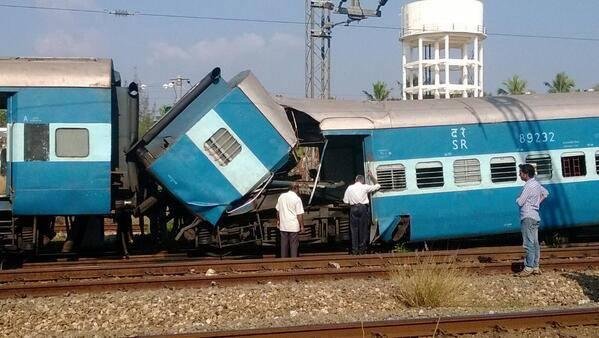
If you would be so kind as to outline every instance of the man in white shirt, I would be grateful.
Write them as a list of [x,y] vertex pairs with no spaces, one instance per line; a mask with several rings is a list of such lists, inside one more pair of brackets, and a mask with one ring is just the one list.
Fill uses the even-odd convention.
[[350,205],[350,220],[351,240],[352,244],[351,251],[352,254],[362,254],[366,252],[369,240],[370,220],[369,199],[368,194],[381,188],[370,171],[367,173],[374,184],[375,185],[365,184],[364,176],[358,174],[355,179],[355,183],[349,186],[345,192],[343,201]]
[[293,184],[290,191],[284,193],[279,196],[276,206],[278,223],[278,227],[280,231],[281,245],[281,257],[298,257],[299,239],[299,233],[304,231],[303,215],[304,211],[301,199],[297,194],[299,188],[297,184]]

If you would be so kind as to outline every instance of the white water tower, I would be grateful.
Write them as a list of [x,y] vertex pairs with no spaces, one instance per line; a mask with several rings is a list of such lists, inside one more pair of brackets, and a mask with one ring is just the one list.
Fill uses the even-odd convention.
[[483,96],[483,41],[486,37],[486,31],[483,20],[483,12],[484,6],[482,0],[413,0],[402,7],[402,30],[400,34],[400,40],[403,46],[402,67],[403,99],[448,98],[457,96],[466,97],[470,96],[477,97]]

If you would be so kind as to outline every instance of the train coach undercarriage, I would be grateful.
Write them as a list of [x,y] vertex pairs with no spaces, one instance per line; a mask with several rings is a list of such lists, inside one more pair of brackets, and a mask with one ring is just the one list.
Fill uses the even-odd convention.
[[[173,250],[196,251],[200,253],[225,254],[249,247],[257,249],[255,254],[259,255],[262,248],[273,248],[278,245],[279,235],[275,216],[270,212],[253,213],[233,218],[230,223],[216,226],[194,220],[188,224],[184,223],[184,218],[176,217],[165,223],[159,224],[153,219],[146,217],[140,223],[138,219],[115,216],[105,218],[100,216],[40,217],[14,218],[10,227],[1,227],[2,253],[4,257],[21,255],[30,256],[75,257],[79,255],[91,255],[116,254],[123,255],[148,253],[166,249]],[[305,219],[305,231],[299,236],[303,246],[339,243],[349,241],[349,220],[345,208],[332,207],[306,208]],[[159,218],[169,218],[166,214]]]

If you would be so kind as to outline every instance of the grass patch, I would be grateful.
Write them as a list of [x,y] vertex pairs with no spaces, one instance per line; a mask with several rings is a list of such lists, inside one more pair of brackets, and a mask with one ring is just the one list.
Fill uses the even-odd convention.
[[394,265],[389,272],[391,280],[394,286],[394,294],[397,299],[409,307],[430,307],[428,308],[455,306],[466,303],[471,297],[471,286],[469,274],[459,268],[453,259],[447,259],[441,262],[433,256],[419,257],[419,263],[412,265]]
[[392,250],[392,253],[406,253],[411,252],[411,250],[407,248],[405,243],[402,242],[395,245],[394,246]]

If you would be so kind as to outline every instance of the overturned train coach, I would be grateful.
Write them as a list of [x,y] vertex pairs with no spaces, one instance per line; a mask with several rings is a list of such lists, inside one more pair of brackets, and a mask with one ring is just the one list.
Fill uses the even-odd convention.
[[358,173],[373,172],[383,188],[371,196],[372,239],[415,241],[482,236],[520,231],[515,199],[523,183],[518,177],[518,163],[533,163],[538,171],[538,178],[552,194],[541,210],[544,229],[561,229],[599,223],[599,195],[594,193],[599,185],[599,93],[582,93],[400,102],[359,102],[271,97],[250,72],[243,72],[226,83],[217,67],[196,85],[142,136],[138,138],[138,91],[136,83],[123,88],[110,59],[63,59],[0,58],[0,109],[6,109],[8,125],[2,167],[6,183],[5,195],[0,198],[0,238],[4,250],[38,249],[43,231],[47,232],[56,216],[62,216],[75,228],[83,228],[89,243],[102,243],[104,218],[116,221],[126,251],[125,235],[131,231],[132,218],[138,217],[141,232],[147,231],[143,221],[149,219],[150,234],[160,242],[195,233],[195,245],[215,243],[221,246],[250,242],[274,243],[277,232],[273,210],[278,194],[298,182],[306,205],[306,232],[300,238],[305,241],[324,242],[349,239],[348,211],[341,201],[345,189]]

